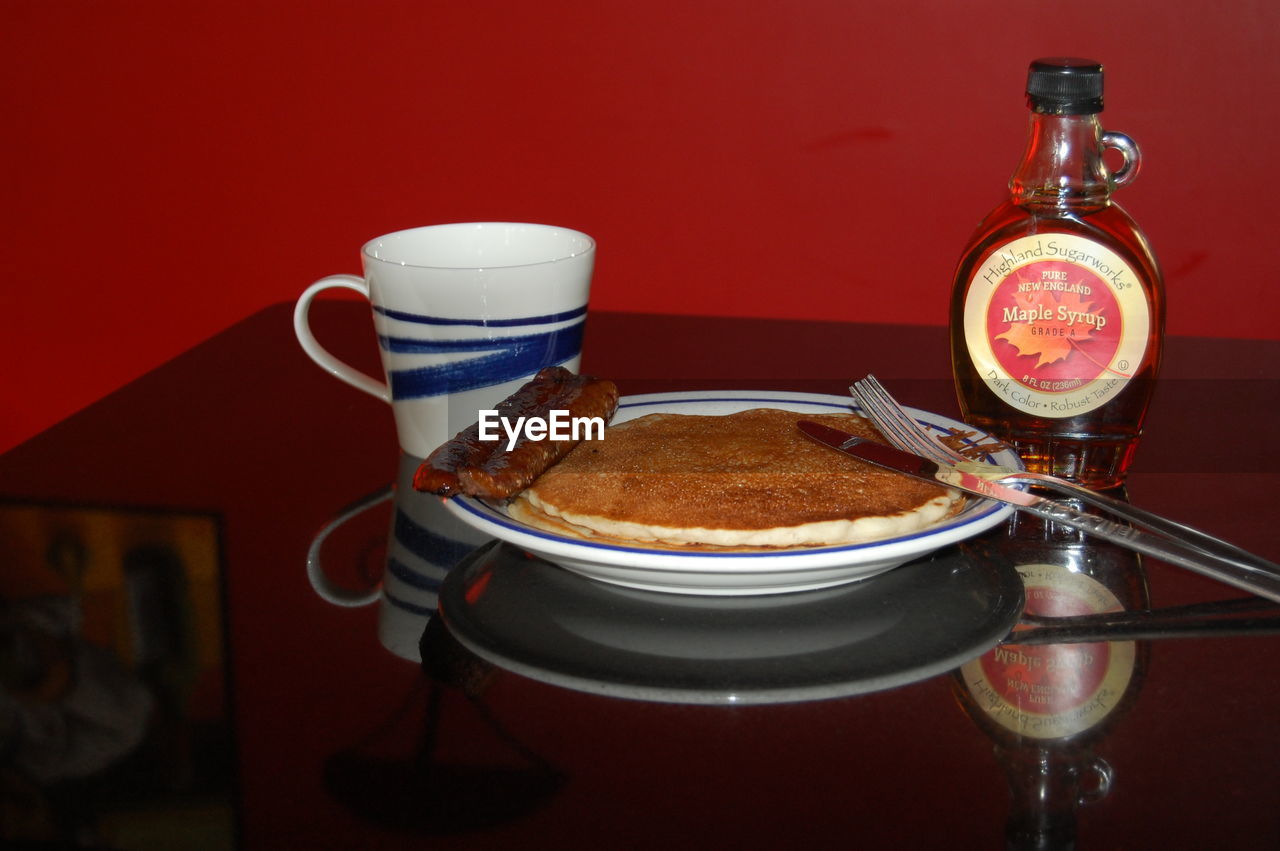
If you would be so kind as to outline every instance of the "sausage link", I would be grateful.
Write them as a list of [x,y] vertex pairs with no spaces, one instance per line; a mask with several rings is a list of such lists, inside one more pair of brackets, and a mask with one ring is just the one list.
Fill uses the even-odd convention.
[[[480,427],[478,421],[460,432],[429,455],[414,474],[413,486],[417,490],[447,497],[463,492],[458,476],[459,469],[478,465],[500,448],[500,440],[482,441],[479,436]],[[537,410],[562,393],[566,382],[574,378],[573,373],[562,367],[546,367],[496,406],[499,416],[521,416]]]
[[[479,438],[480,425],[477,421],[431,453],[414,473],[413,486],[417,490],[446,497],[467,492],[459,477],[460,470],[478,468],[493,455],[500,454],[501,439],[485,441]],[[588,376],[578,376],[563,367],[546,367],[528,382],[496,406],[499,417],[512,419],[537,415],[544,416],[553,408],[566,408],[584,385],[595,380]]]
[[423,462],[415,472],[412,485],[416,490],[443,496],[451,496],[461,492],[457,471],[464,466],[481,463],[496,447],[498,443],[491,441],[481,441],[479,437],[479,423],[475,423],[435,450]]
[[[458,478],[463,492],[469,495],[495,499],[509,498],[528,487],[537,477],[567,454],[580,441],[571,439],[555,440],[549,438],[536,440],[521,435],[511,450],[494,452],[477,465],[469,465],[458,470]],[[613,382],[588,376],[577,376],[575,381],[567,383],[570,391],[538,415],[546,417],[551,409],[568,410],[570,419],[599,417],[607,422],[616,411],[619,393]]]

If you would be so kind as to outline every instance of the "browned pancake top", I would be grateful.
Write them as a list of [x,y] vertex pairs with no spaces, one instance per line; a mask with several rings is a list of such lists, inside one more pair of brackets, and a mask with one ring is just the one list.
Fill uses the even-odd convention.
[[809,440],[796,427],[797,420],[808,419],[882,442],[882,438],[866,420],[853,414],[812,415],[772,409],[755,409],[724,416],[653,414],[607,429],[603,440],[584,441],[531,485],[536,497],[559,512],[592,515],[619,521],[681,528],[768,529],[829,520],[891,515],[915,508],[945,493],[944,489],[866,464]]

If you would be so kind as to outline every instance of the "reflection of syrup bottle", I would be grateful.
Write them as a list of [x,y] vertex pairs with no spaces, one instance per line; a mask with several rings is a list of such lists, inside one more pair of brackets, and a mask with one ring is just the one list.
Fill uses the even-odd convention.
[[[1011,799],[1006,835],[1009,848],[1069,848],[1074,842],[1077,807],[1107,795],[1112,769],[1092,750],[1137,695],[1149,651],[1144,641],[1082,643],[1005,643],[962,667],[955,675],[955,693],[966,712],[991,739],[1008,779]],[[1015,514],[1008,526],[971,544],[978,555],[1008,559],[1018,568],[1026,590],[1025,616],[1017,631],[1027,631],[1026,619],[1071,617],[1148,608],[1148,595],[1139,555],[1086,537],[1079,531],[1029,515]]]
[[[1140,151],[1130,138],[1101,128],[1103,73],[1100,63],[1078,59],[1043,59],[1032,62],[1026,87],[1031,119],[1027,149],[1010,182],[1011,196],[984,219],[964,250],[955,273],[950,311],[952,362],[959,403],[965,420],[1012,445],[1033,472],[1052,473],[1099,489],[1119,485],[1131,461],[1154,385],[1160,358],[1164,320],[1164,285],[1156,260],[1136,223],[1111,200],[1112,189],[1129,184],[1139,171]],[[1112,173],[1103,157],[1108,147],[1122,153],[1125,164]]]

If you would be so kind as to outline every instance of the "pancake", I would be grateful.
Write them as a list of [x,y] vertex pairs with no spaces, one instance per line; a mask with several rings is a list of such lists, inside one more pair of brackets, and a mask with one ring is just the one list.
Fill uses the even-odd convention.
[[958,509],[962,497],[956,491],[905,477],[836,452],[807,439],[794,424],[806,418],[883,442],[870,422],[853,414],[815,415],[763,408],[722,416],[652,414],[606,429],[603,440],[585,441],[532,483],[509,507],[513,516],[540,529],[603,541],[688,549],[813,547],[863,542],[893,537],[928,527]]

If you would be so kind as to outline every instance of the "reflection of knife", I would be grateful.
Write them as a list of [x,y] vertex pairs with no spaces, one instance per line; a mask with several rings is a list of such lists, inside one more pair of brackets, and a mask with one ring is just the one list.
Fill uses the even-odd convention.
[[1280,602],[1280,566],[1253,556],[1237,558],[1209,553],[1181,541],[1124,525],[1073,508],[1065,504],[986,479],[957,467],[948,466],[811,421],[799,421],[797,427],[811,439],[869,463],[919,479],[955,488],[970,494],[1011,504],[1018,509],[1076,529],[1177,566],[1183,567],[1270,599]]

